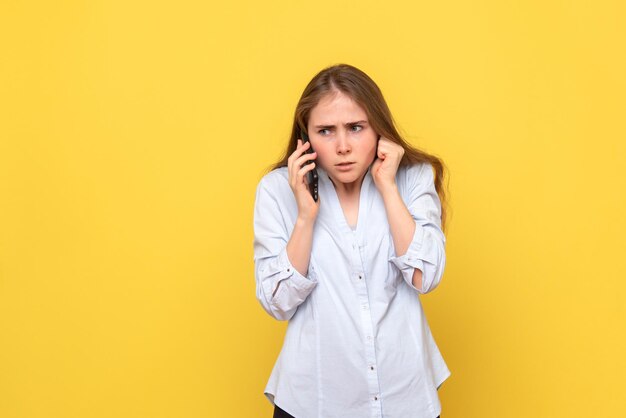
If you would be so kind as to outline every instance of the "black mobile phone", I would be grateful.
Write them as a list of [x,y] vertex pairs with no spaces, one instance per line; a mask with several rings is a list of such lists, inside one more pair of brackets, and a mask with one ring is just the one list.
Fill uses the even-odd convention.
[[[306,173],[308,186],[314,201],[318,202],[318,174],[316,168],[314,168]],[[307,133],[304,131],[302,131],[302,138],[304,142],[310,142]],[[312,143],[304,153],[313,153]],[[304,164],[310,164],[314,161],[309,160]]]

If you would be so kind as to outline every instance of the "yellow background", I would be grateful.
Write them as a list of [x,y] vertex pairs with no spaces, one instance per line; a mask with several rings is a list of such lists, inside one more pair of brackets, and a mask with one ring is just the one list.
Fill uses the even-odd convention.
[[417,146],[441,157],[450,169],[451,215],[447,240],[447,266],[440,288],[422,298],[431,328],[452,374],[440,390],[444,418],[499,417],[625,417],[626,234],[625,7],[622,1],[389,1],[323,2],[90,1],[36,2],[2,1],[0,10],[0,418],[95,417],[271,417],[272,408],[262,393],[279,350],[287,323],[269,318],[254,296],[252,213],[255,188],[264,168],[279,157],[289,133],[296,102],[309,79],[327,65],[343,62],[360,67],[380,85],[402,132]]

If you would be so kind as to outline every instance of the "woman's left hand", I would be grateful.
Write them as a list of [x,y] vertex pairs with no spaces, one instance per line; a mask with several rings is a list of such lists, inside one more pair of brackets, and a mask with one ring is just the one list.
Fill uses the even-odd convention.
[[378,142],[377,151],[377,157],[372,165],[371,172],[375,185],[381,193],[391,188],[395,187],[395,177],[402,158],[405,152],[402,146],[381,136]]

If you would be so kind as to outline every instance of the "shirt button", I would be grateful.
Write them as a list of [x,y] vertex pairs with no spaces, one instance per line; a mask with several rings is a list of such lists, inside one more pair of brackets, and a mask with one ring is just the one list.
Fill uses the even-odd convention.
[[362,275],[359,275],[358,278],[361,279],[362,279]]
[[374,370],[374,366],[370,366],[370,369],[373,370]]
[[379,399],[378,398],[377,396],[374,396],[374,399],[375,401]]
[[369,336],[368,334],[367,338],[368,340],[372,340],[372,336]]
[[287,268],[287,272],[290,272],[290,268]]

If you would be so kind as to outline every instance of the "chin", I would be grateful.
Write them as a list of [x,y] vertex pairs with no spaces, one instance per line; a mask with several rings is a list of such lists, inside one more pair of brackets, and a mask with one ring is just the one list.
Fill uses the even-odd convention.
[[360,171],[354,170],[352,170],[349,172],[334,171],[334,177],[339,181],[343,183],[352,183],[357,181],[362,177],[366,170]]

